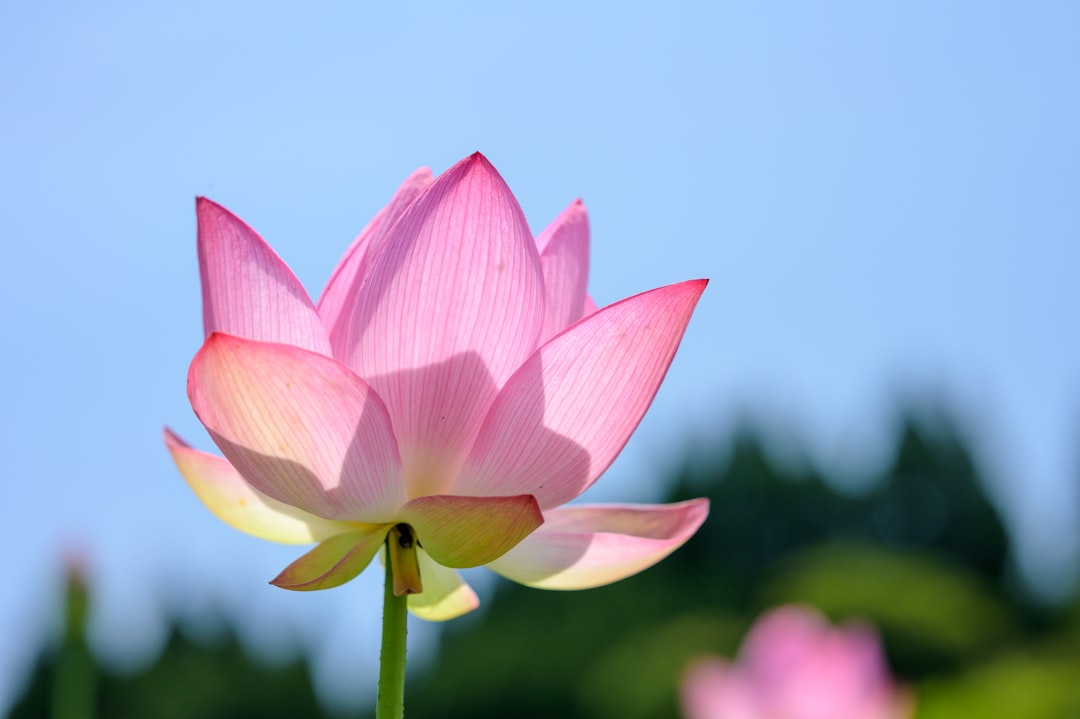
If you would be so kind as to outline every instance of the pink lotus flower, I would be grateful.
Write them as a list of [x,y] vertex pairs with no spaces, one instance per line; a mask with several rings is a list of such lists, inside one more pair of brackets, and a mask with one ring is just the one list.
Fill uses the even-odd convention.
[[386,543],[393,555],[394,589],[420,617],[442,621],[475,608],[479,601],[455,569],[483,565],[516,582],[550,589],[579,589],[611,583],[653,565],[687,540],[708,514],[706,499],[667,505],[562,505],[584,492],[612,462],[643,416],[663,378],[706,281],[689,281],[637,295],[597,311],[587,296],[588,230],[585,208],[578,200],[534,240],[512,192],[485,158],[476,153],[434,180],[426,168],[413,173],[344,254],[317,303],[313,303],[294,275],[258,234],[227,210],[203,198],[196,204],[206,340],[190,366],[188,392],[194,410],[226,458],[196,451],[166,429],[165,441],[185,479],[204,503],[223,521],[247,533],[281,543],[319,543],[272,580],[277,586],[301,590],[334,587],[356,576]]
[[759,618],[746,637],[736,663],[710,657],[700,659],[691,664],[683,679],[682,702],[685,719],[902,719],[912,714],[911,698],[893,685],[876,633],[871,627],[860,624],[835,629],[817,612],[807,607],[787,606],[772,611]]

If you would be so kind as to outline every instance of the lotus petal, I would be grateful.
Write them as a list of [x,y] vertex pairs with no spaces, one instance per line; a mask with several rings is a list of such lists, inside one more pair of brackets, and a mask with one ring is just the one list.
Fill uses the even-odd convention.
[[760,699],[752,678],[743,670],[720,658],[702,657],[693,662],[685,671],[682,683],[681,703],[685,719],[715,719],[719,717],[730,717],[738,719],[766,719],[765,709],[760,706]]
[[393,525],[389,524],[373,525],[360,525],[353,531],[340,534],[325,540],[284,569],[271,583],[282,588],[299,591],[326,589],[338,586],[354,578],[367,566],[382,546],[389,531]]
[[595,313],[599,309],[594,299],[587,294],[584,303],[582,317],[587,317]]
[[330,345],[325,328],[311,300],[298,279],[268,244],[249,226],[226,209],[205,198],[198,198],[196,203],[198,234],[198,254],[203,297],[204,330],[207,337],[214,332],[222,332],[259,341],[289,344],[326,355],[330,355]]
[[553,338],[526,361],[505,386],[492,406],[454,490],[456,494],[479,496],[533,494],[544,510],[564,504],[588,488],[617,456],[649,406],[667,370],[706,281],[697,280],[659,288],[610,305]]
[[546,291],[545,322],[540,338],[541,344],[582,318],[584,314],[589,263],[589,230],[587,213],[584,205],[579,198],[565,210],[537,238],[537,247],[540,253]]
[[317,308],[324,324],[329,330],[331,344],[337,357],[344,356],[348,340],[347,323],[340,322],[344,308],[355,303],[358,290],[367,271],[372,250],[380,245],[390,229],[404,211],[433,180],[431,170],[425,167],[417,170],[405,180],[388,203],[363,230],[346,251],[333,271],[320,297]]
[[504,554],[543,523],[544,519],[534,498],[527,495],[512,497],[474,497],[434,495],[416,498],[408,502],[399,514],[399,520],[412,526],[421,545],[430,557],[445,567],[462,568],[485,564]]
[[863,623],[834,628],[816,609],[799,605],[787,605],[769,611],[759,617],[744,639],[736,662],[730,662],[714,657],[703,657],[692,663],[684,674],[681,697],[683,710],[688,719],[709,719],[713,717],[744,717],[751,719],[770,717],[797,717],[801,719],[903,719],[912,716],[914,707],[910,692],[897,687],[891,676],[876,631]]
[[322,518],[276,500],[254,489],[226,459],[193,449],[169,429],[164,429],[165,443],[182,475],[200,500],[220,519],[236,529],[260,538],[285,544],[305,544],[319,541],[351,529],[351,524]]
[[410,496],[445,493],[475,435],[480,421],[499,387],[535,347],[543,320],[544,284],[534,242],[519,206],[503,180],[486,159],[476,153],[444,173],[407,208],[371,261],[371,268],[350,315],[350,345],[343,356],[346,363],[367,380],[387,405],[400,449]]
[[708,500],[699,499],[667,505],[573,505],[544,512],[545,524],[487,567],[516,582],[539,588],[563,590],[584,589],[609,584],[637,573],[655,564],[684,543],[698,528],[708,515]]
[[277,500],[330,519],[376,522],[391,521],[406,498],[394,438],[384,406],[364,381],[335,360],[291,346],[257,342],[218,333],[210,336],[192,363],[187,387],[193,408],[227,458],[254,488]]
[[431,621],[444,621],[455,618],[476,609],[479,605],[479,598],[456,570],[447,568],[433,561],[421,548],[418,555],[423,592],[408,596],[408,607],[411,612],[420,618]]

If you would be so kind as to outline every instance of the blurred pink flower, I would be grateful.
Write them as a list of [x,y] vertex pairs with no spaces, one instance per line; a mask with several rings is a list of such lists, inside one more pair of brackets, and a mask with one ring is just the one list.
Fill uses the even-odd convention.
[[800,606],[787,606],[773,610],[759,618],[745,638],[737,660],[733,664],[718,657],[705,657],[692,662],[683,677],[681,697],[685,719],[903,719],[912,715],[912,705],[909,695],[897,688],[891,679],[877,635],[870,626],[858,624],[834,628],[815,610]]
[[585,207],[577,200],[534,240],[515,198],[488,160],[476,153],[434,180],[426,168],[412,174],[341,258],[318,302],[314,304],[291,271],[258,234],[227,210],[203,198],[196,204],[206,340],[190,366],[187,389],[193,408],[226,458],[196,451],[166,429],[165,441],[185,479],[204,503],[223,521],[252,535],[283,543],[319,543],[272,580],[278,586],[302,590],[334,587],[358,575],[391,536],[395,590],[418,616],[442,621],[477,607],[477,597],[455,569],[483,565],[522,584],[553,589],[580,589],[614,582],[654,564],[689,539],[708,513],[706,499],[667,505],[562,505],[584,492],[614,460],[647,409],[669,366],[706,280],[689,281],[646,292],[597,310],[587,295],[588,227]]

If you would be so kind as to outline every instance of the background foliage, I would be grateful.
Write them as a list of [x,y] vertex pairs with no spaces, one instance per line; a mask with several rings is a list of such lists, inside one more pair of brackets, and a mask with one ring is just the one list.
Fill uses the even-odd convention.
[[[811,603],[836,620],[861,616],[879,627],[894,673],[915,690],[919,719],[961,717],[1053,719],[1080,715],[1080,601],[1049,608],[1030,599],[1016,579],[1007,533],[960,432],[944,417],[927,423],[911,412],[901,424],[891,465],[858,489],[838,490],[838,481],[805,467],[771,461],[759,436],[748,428],[685,461],[672,478],[669,501],[707,495],[713,504],[710,519],[687,545],[657,567],[617,584],[585,592],[544,592],[503,582],[480,614],[448,625],[432,668],[410,680],[406,702],[411,716],[633,719],[671,719],[678,716],[677,689],[683,666],[699,653],[733,655],[752,618],[769,607],[788,602]],[[133,675],[119,675],[97,663],[83,636],[88,599],[81,577],[70,575],[63,638],[45,647],[23,695],[10,712],[11,719],[49,716],[70,719],[94,716],[124,718],[322,716],[304,657],[276,665],[249,655],[225,621],[212,641],[192,639],[176,624],[158,661]]]

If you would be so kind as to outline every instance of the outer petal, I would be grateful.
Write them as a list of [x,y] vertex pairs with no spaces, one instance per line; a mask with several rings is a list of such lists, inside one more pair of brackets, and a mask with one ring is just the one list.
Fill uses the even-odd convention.
[[589,228],[586,208],[579,198],[573,203],[536,238],[537,246],[540,253],[546,291],[545,321],[539,342],[544,342],[583,317],[584,313],[589,262]]
[[545,521],[534,498],[527,495],[512,497],[425,496],[410,500],[399,514],[399,519],[415,528],[418,541],[433,560],[446,567],[460,568],[478,566],[492,561],[502,555],[531,533]]
[[418,594],[408,595],[408,607],[411,612],[422,619],[433,621],[443,621],[455,618],[476,609],[479,605],[479,599],[471,588],[461,577],[457,571],[442,566],[434,561],[421,548],[418,555],[423,591]]
[[516,582],[539,588],[565,590],[584,589],[609,584],[637,573],[655,564],[684,543],[698,528],[708,514],[708,500],[698,499],[670,505],[584,505],[570,506],[545,512],[545,524],[539,529],[497,560],[488,564],[490,569]]
[[170,430],[164,429],[165,443],[182,475],[199,498],[217,517],[236,529],[260,538],[286,544],[309,544],[352,529],[350,524],[322,518],[276,500],[260,492],[249,485],[229,462],[222,458],[193,449]]
[[322,354],[330,355],[330,345],[324,325],[302,285],[289,268],[255,231],[228,210],[205,198],[198,198],[196,204],[198,228],[198,254],[203,296],[204,329],[207,336],[217,331],[261,341],[295,345]]
[[389,230],[408,206],[433,180],[431,170],[425,167],[417,170],[404,181],[388,204],[383,208],[352,243],[335,268],[324,289],[317,305],[318,312],[330,335],[330,341],[336,356],[343,357],[346,347],[347,327],[340,323],[343,308],[354,304],[359,286],[368,268],[371,249],[379,246]]
[[377,522],[390,521],[405,499],[396,446],[384,406],[363,380],[332,359],[294,347],[256,342],[217,333],[210,336],[191,364],[187,387],[193,408],[227,458],[253,487],[274,499],[326,518]]
[[383,544],[392,524],[364,525],[351,531],[327,539],[284,569],[271,583],[282,588],[300,591],[327,589],[338,586],[354,578],[367,566]]
[[538,254],[521,210],[505,183],[485,158],[475,153],[439,177],[403,214],[376,255],[349,320],[350,330],[346,363],[364,377],[386,402],[402,455],[410,496],[441,493],[450,484],[497,389],[534,349],[543,319],[544,289]]
[[563,504],[584,491],[610,465],[642,418],[664,377],[706,281],[700,279],[656,289],[606,307],[552,339],[531,356],[506,385],[492,407],[454,490],[456,494],[483,496],[534,494],[544,510]]

